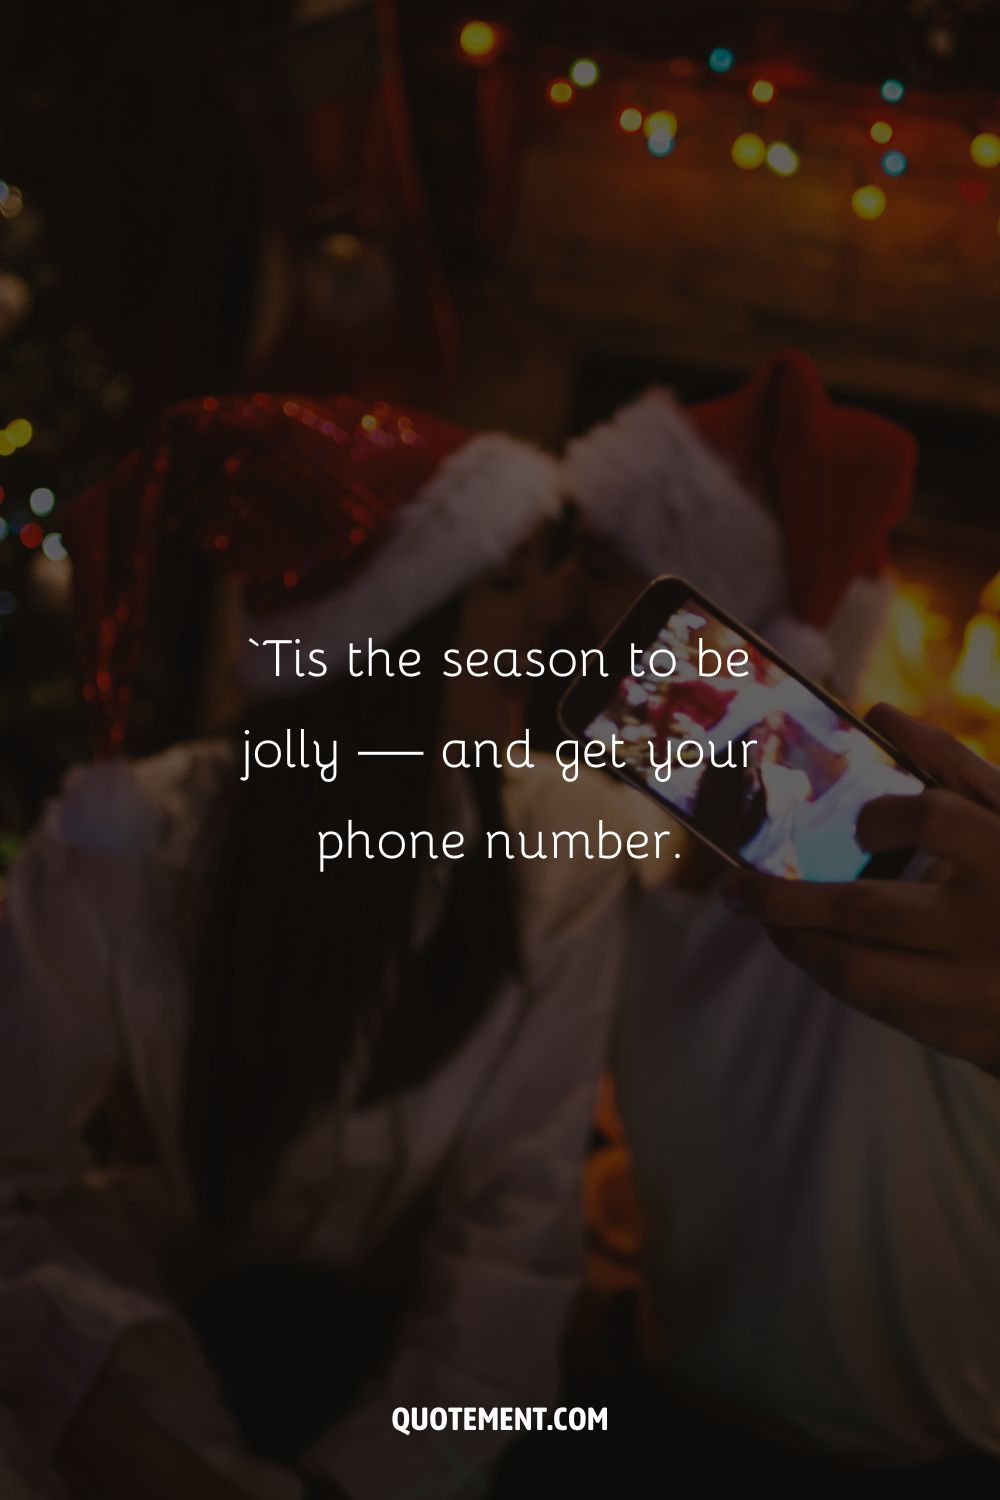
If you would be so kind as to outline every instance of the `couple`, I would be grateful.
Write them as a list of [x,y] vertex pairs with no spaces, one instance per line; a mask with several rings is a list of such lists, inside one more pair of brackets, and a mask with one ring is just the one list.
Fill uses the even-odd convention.
[[[995,1384],[1000,1309],[964,1292],[950,1343],[909,1238],[917,1216],[947,1275],[996,1261],[1000,1199],[1000,1087],[984,1066],[996,1058],[983,947],[959,946],[970,998],[957,1016],[905,1009],[884,956],[844,958],[843,900],[826,909],[752,881],[729,894],[777,928],[801,975],[746,920],[697,895],[638,893],[622,865],[494,863],[483,858],[482,830],[577,827],[580,795],[637,827],[648,805],[625,788],[569,788],[556,773],[434,775],[434,756],[359,766],[332,786],[278,771],[239,786],[235,740],[179,747],[147,763],[106,762],[73,777],[13,871],[0,943],[0,1470],[6,1495],[288,1500],[310,1495],[443,1497],[480,1493],[503,1433],[392,1431],[393,1408],[540,1405],[556,1401],[558,1353],[580,1266],[579,1173],[627,950],[631,970],[615,1059],[646,1201],[651,1281],[662,1301],[675,1376],[727,1409],[778,1417],[793,1441],[876,1460],[917,1461],[960,1447],[1000,1449]],[[470,438],[418,414],[340,402],[207,401],[173,412],[144,453],[82,507],[77,562],[92,654],[87,686],[112,746],[121,742],[156,539],[169,524],[240,578],[250,636],[299,638],[334,655],[367,635],[438,661],[444,648],[527,649],[584,604],[596,635],[646,574],[674,565],[721,594],[707,541],[685,542],[682,509],[736,533],[741,566],[724,602],[776,637],[785,583],[781,529],[663,396],[655,396],[573,448],[562,479],[548,459],[502,438]],[[372,747],[433,748],[447,737],[516,738],[529,712],[519,681],[337,680],[285,703],[249,651],[239,663],[252,705],[239,728],[278,738],[290,713],[318,738],[350,722]],[[818,1124],[806,1079],[844,1027],[838,1099],[874,1088],[867,1126],[888,1135],[881,1170],[902,1175],[917,1144],[878,1116],[880,1070],[895,1077],[903,1117],[915,1110],[939,1159],[897,1224],[885,1223],[884,1181],[854,1182],[836,1139],[798,1139],[798,1112]],[[351,818],[369,827],[463,827],[469,854],[452,872],[382,861],[312,874],[314,831]],[[849,920],[888,924],[900,963],[930,942],[950,954],[952,906],[914,917],[896,891]],[[992,773],[911,729],[909,746],[984,819]],[[590,522],[579,577],[555,543],[564,486]],[[926,840],[966,881],[970,856],[938,808]],[[746,1032],[748,1009],[774,1005],[775,973],[798,990],[795,1013]],[[645,449],[647,528],[621,509],[621,483]],[[99,536],[138,509],[140,547],[108,551]],[[827,1001],[808,974],[918,1041]],[[835,1195],[855,1238],[824,1242]],[[891,1299],[913,1297],[913,1323],[898,1334]],[[786,619],[793,637],[822,651],[819,633]],[[732,1126],[744,1166],[718,1155]],[[901,1373],[924,1345],[934,1367]],[[766,1304],[776,1285],[788,1289],[788,1312]],[[747,1193],[756,1171],[767,1189],[761,1205]],[[919,1115],[923,1089],[941,1120]],[[817,1263],[834,1274],[810,1287]]]

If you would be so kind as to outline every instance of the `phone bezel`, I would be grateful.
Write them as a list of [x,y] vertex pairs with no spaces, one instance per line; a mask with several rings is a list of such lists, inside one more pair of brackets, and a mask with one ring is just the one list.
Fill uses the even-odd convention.
[[[791,664],[763,638],[723,609],[703,592],[676,575],[661,575],[648,584],[601,645],[607,677],[580,675],[570,685],[559,704],[558,717],[564,730],[582,742],[591,743],[585,729],[616,693],[631,667],[630,646],[652,643],[661,628],[687,599],[692,599],[813,693],[817,698],[883,748],[899,766],[930,787],[935,784],[932,778],[837,698]],[[687,815],[653,790],[639,773],[630,768],[608,767],[612,774],[647,795],[727,863],[738,868],[757,869],[750,862],[719,847]],[[912,849],[873,854],[855,879],[898,877],[913,857]]]

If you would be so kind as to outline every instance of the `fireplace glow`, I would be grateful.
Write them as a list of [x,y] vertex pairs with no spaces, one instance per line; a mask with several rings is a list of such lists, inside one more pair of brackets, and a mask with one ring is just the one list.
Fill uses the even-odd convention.
[[1000,760],[1000,572],[964,605],[925,583],[902,578],[896,584],[881,634],[867,665],[858,696],[862,708],[882,699],[943,727],[989,758]]
[[952,674],[951,685],[956,697],[977,707],[990,711],[1000,711],[1000,618],[992,614],[982,613],[973,617],[967,624],[961,653]]

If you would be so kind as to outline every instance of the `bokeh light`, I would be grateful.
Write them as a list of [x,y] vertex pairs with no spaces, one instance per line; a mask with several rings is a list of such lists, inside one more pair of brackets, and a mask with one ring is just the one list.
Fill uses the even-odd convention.
[[678,126],[677,116],[671,111],[667,110],[657,110],[645,117],[643,128],[645,133],[648,138],[658,135],[675,136]]
[[579,88],[589,88],[597,82],[599,77],[599,68],[594,60],[584,57],[574,61],[569,70],[569,76],[572,82]]
[[765,105],[772,102],[776,93],[775,85],[769,80],[760,78],[753,81],[749,90],[750,98],[759,105]]
[[641,111],[632,105],[622,110],[619,116],[619,126],[625,133],[636,133],[641,130],[643,123],[643,116]]
[[893,139],[893,127],[888,121],[878,120],[872,124],[869,133],[871,140],[877,144],[886,145]]
[[799,168],[800,160],[798,153],[786,142],[778,141],[767,147],[766,156],[766,163],[769,169],[777,175],[787,177],[795,174]]
[[959,184],[959,193],[966,202],[973,204],[978,204],[984,202],[988,195],[988,188],[986,183],[979,178],[962,179]]
[[976,165],[983,168],[992,168],[1000,164],[1000,136],[991,132],[981,132],[974,137],[970,144],[970,156]]
[[29,497],[29,507],[33,514],[39,517],[43,517],[51,513],[55,504],[55,497],[51,489],[41,487],[32,491]]
[[470,58],[480,60],[487,58],[495,52],[498,42],[497,32],[490,23],[480,20],[475,20],[464,23],[459,34],[459,46],[463,53]]
[[662,157],[670,154],[674,147],[675,141],[675,136],[663,129],[652,132],[648,139],[647,144],[649,152],[655,156]]
[[767,149],[764,140],[758,135],[751,132],[746,132],[737,137],[733,143],[731,150],[732,159],[737,166],[745,170],[750,170],[760,167],[765,159]]
[[708,67],[717,74],[723,74],[731,70],[735,61],[734,53],[729,48],[717,47],[710,52],[708,59]]
[[852,196],[851,203],[854,213],[861,219],[867,221],[873,221],[881,217],[885,210],[887,203],[885,192],[875,184],[867,184],[856,189]]
[[551,82],[548,89],[548,97],[550,102],[557,107],[564,107],[570,103],[574,96],[574,89],[568,79],[560,78]]
[[897,78],[888,78],[883,83],[880,90],[881,96],[887,103],[900,103],[905,95],[905,85]]
[[907,170],[908,160],[904,153],[894,149],[884,153],[881,159],[882,170],[891,177],[899,177]]
[[23,198],[20,188],[12,184],[3,183],[4,192],[0,198],[0,217],[7,219],[17,218],[23,209]]

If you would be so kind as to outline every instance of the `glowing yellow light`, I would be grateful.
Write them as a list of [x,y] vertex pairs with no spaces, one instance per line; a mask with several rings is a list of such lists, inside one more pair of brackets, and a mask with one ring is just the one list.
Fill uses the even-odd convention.
[[925,668],[928,648],[933,643],[944,640],[950,632],[950,622],[946,616],[932,610],[930,606],[930,592],[926,587],[916,584],[900,586],[891,603],[889,613],[889,633],[902,659],[913,669]]
[[737,166],[745,170],[751,170],[757,168],[764,162],[766,154],[766,147],[762,138],[755,133],[747,132],[737,137],[733,143],[731,150],[732,159]]
[[869,132],[871,140],[877,144],[886,145],[893,139],[893,127],[888,121],[878,120],[873,123]]
[[0,456],[8,456],[15,451],[15,446],[11,441],[5,429],[0,431]]
[[966,628],[963,648],[951,678],[952,689],[958,697],[992,709],[1000,709],[1000,620],[993,615],[979,614],[971,619]]
[[326,236],[321,243],[321,249],[335,260],[343,262],[357,261],[364,253],[364,245],[360,238],[350,232],[338,231]]
[[459,47],[470,58],[481,59],[487,57],[497,48],[497,35],[493,26],[484,21],[476,20],[464,23],[459,34]]
[[785,177],[793,175],[799,169],[800,159],[797,152],[785,142],[778,141],[768,146],[766,153],[766,162],[769,169],[777,175]]
[[642,128],[643,118],[641,111],[634,107],[625,107],[619,117],[619,126],[625,133],[636,133]]
[[581,88],[588,88],[595,84],[599,77],[599,70],[596,62],[589,58],[579,58],[570,66],[569,75],[572,82]]
[[977,755],[984,759],[989,759],[989,749],[984,740],[974,735],[958,734],[956,737],[960,743]]
[[574,91],[570,82],[565,79],[556,79],[550,85],[548,91],[548,97],[551,103],[561,107],[569,104],[574,96]]
[[867,221],[873,221],[879,218],[884,213],[887,201],[884,191],[876,185],[868,184],[855,190],[852,196],[851,203],[854,213],[861,219]]
[[992,168],[1000,164],[1000,136],[991,132],[983,132],[975,136],[970,144],[970,156],[976,165],[983,168]]
[[886,625],[865,668],[864,678],[857,696],[860,703],[868,705],[881,700],[890,701],[912,713],[925,714],[927,706],[927,684],[938,672],[936,649],[951,636],[952,623],[946,614],[936,611],[932,606],[931,590],[925,585],[908,582],[895,584],[886,619]]
[[23,418],[19,418],[9,423],[6,430],[7,436],[9,440],[15,448],[26,446],[30,442],[33,435],[33,429],[30,422]]
[[643,129],[647,138],[651,138],[655,135],[672,137],[676,134],[678,125],[677,116],[669,110],[658,110],[648,115],[644,120]]
[[1000,615],[1000,572],[998,572],[985,587],[981,595],[980,600],[983,609]]
[[768,104],[773,101],[776,91],[775,85],[767,79],[757,79],[752,83],[749,91],[751,99],[755,102],[762,105]]
[[378,424],[375,416],[371,414],[364,414],[360,420],[360,424],[363,430],[367,432],[374,431]]

